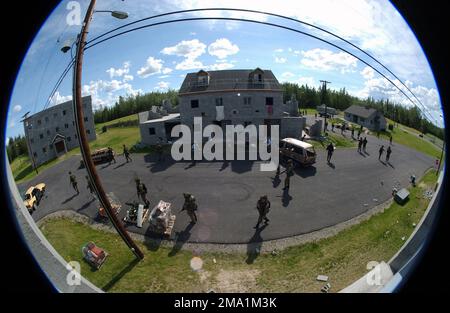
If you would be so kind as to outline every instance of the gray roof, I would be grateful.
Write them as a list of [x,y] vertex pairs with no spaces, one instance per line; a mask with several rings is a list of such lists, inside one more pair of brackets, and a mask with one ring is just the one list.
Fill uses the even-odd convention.
[[343,112],[351,114],[363,118],[368,118],[372,116],[373,114],[377,112],[377,110],[373,108],[367,108],[362,106],[356,105],[352,105]]
[[282,91],[280,84],[274,75],[271,70],[263,70],[263,82],[256,81],[252,81],[250,74],[256,70],[254,69],[237,69],[234,70],[206,71],[209,75],[209,84],[201,85],[198,82],[197,72],[193,73],[188,73],[179,91],[180,94],[194,92],[202,92],[236,90],[243,90],[268,89],[278,91]]

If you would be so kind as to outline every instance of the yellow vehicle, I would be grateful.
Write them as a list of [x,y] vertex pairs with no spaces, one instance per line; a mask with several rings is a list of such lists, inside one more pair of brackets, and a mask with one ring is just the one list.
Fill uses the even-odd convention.
[[36,208],[39,204],[45,192],[46,187],[45,183],[41,183],[37,185],[30,187],[26,192],[24,196],[24,203],[26,207],[29,211],[31,213],[36,210]]
[[286,138],[281,140],[280,145],[280,156],[290,159],[304,166],[311,165],[316,162],[316,153],[314,147],[310,144],[297,139],[291,138]]

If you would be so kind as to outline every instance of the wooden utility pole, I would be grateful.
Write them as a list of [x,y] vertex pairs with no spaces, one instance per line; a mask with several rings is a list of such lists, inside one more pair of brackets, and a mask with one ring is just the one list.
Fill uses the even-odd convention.
[[92,159],[84,123],[84,119],[81,87],[82,75],[82,69],[85,44],[90,22],[94,11],[96,0],[91,0],[82,27],[80,34],[78,34],[73,76],[73,100],[76,125],[80,146],[81,153],[90,179],[101,204],[116,230],[127,245],[131,249],[138,259],[144,259],[144,254],[143,253],[126,231],[122,223],[117,217],[106,194]]
[[325,102],[325,98],[327,90],[327,84],[330,84],[331,82],[324,80],[320,80],[320,81],[322,84],[322,94],[321,92],[322,98],[322,104],[325,105],[325,113],[324,128],[324,132],[326,132],[327,116],[327,104]]

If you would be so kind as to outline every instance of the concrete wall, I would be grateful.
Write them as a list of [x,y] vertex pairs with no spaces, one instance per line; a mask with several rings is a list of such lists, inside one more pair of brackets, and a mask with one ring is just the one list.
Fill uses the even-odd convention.
[[[224,107],[224,120],[229,120],[233,124],[243,124],[246,122],[250,122],[254,124],[258,124],[265,119],[269,119],[280,118],[284,110],[282,96],[282,92],[275,92],[241,91],[239,92],[232,92],[210,93],[184,95],[180,96],[180,103],[179,108],[181,115],[182,123],[188,125],[192,125],[194,116],[203,116],[203,125],[205,126],[216,120],[216,98],[222,98],[222,103]],[[273,97],[273,112],[270,116],[266,107],[266,97]],[[191,108],[191,100],[199,100],[199,108]],[[251,104],[244,104],[244,98],[251,97]]]
[[[24,123],[25,135],[28,139],[30,146],[29,157],[34,157],[36,165],[40,165],[57,157],[55,149],[52,142],[56,135],[59,134],[66,137],[65,143],[68,151],[79,146],[76,128],[72,100],[64,103],[54,106],[30,116]],[[91,141],[96,139],[95,127],[93,114],[91,96],[83,97],[85,124],[88,140]]]
[[[147,145],[155,145],[159,143],[167,143],[168,139],[166,135],[165,124],[164,122],[156,122],[152,123],[146,123],[140,124],[141,143]],[[155,130],[155,134],[153,135],[150,134],[150,128],[152,128]]]
[[297,139],[301,138],[302,130],[305,128],[306,124],[306,118],[304,117],[286,117],[281,119],[280,136],[282,138],[286,138],[288,137],[293,138],[297,138]]

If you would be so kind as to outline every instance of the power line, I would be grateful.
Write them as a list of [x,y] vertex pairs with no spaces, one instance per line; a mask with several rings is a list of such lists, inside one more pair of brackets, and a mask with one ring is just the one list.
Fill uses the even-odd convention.
[[[385,69],[387,71],[405,87],[413,96],[422,107],[424,111],[428,111],[428,109],[412,91],[401,79],[386,66],[375,58],[375,57],[343,37],[336,34],[323,28],[301,20],[278,14],[263,11],[247,9],[225,8],[204,8],[200,9],[193,9],[173,11],[144,18],[131,22],[115,28],[100,35],[87,42],[87,45],[103,37],[116,31],[141,22],[148,20],[171,15],[177,14],[197,12],[206,11],[233,11],[253,13],[266,15],[280,18],[302,24],[315,29],[319,30],[336,38],[350,45],[370,58]],[[408,98],[415,106],[416,104]],[[394,85],[398,90],[399,88],[395,84]],[[430,117],[434,119],[431,115]]]
[[[86,46],[85,51],[100,44],[112,39],[135,31],[160,25],[182,22],[190,21],[207,20],[218,20],[237,21],[246,22],[265,25],[279,28],[291,31],[302,34],[328,44],[352,56],[371,68],[393,85],[397,89],[415,106],[417,107],[417,104],[396,84],[392,80],[379,70],[364,60],[348,50],[337,45],[327,40],[311,34],[286,26],[268,22],[258,21],[240,18],[216,17],[197,17],[193,18],[186,18],[164,21],[148,24],[141,26],[129,29],[116,34],[110,36],[91,44]],[[422,111],[421,109],[418,110]]]

